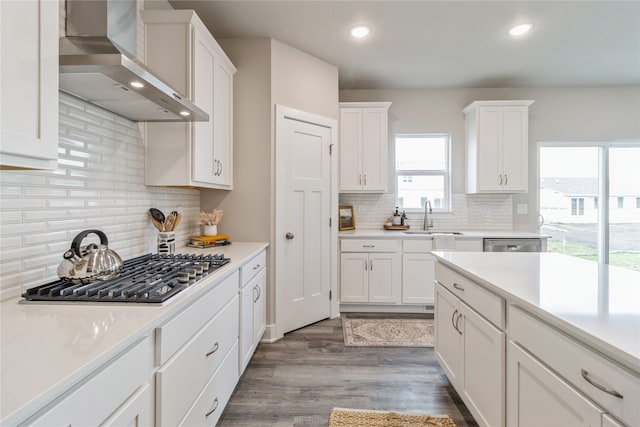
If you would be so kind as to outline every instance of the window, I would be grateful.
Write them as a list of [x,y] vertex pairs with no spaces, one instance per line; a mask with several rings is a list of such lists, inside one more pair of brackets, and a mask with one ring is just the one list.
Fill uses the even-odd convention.
[[[635,210],[628,209],[629,204],[621,194],[635,199],[637,208],[640,202],[640,152],[640,143],[636,142],[594,143],[539,143],[539,210],[543,223],[539,231],[552,236],[547,245],[549,251],[562,253],[634,270],[640,271],[640,241],[637,237],[640,226],[640,217]],[[584,203],[584,199],[593,200],[593,203]]]
[[584,215],[584,198],[571,198],[571,214],[572,216],[579,215]]
[[397,205],[408,211],[415,210],[423,210],[427,199],[430,201],[433,209],[443,211],[450,210],[450,136],[446,134],[404,134],[396,136],[395,143],[396,177],[396,192],[398,201]]

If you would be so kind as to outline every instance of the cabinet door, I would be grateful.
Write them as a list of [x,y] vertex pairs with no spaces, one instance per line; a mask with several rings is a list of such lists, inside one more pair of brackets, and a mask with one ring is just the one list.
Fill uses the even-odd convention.
[[369,265],[369,258],[367,253],[342,253],[340,271],[341,280],[340,284],[341,288],[341,302],[367,302],[369,298],[368,273]]
[[392,303],[399,303],[401,299],[401,255],[396,253],[373,253],[369,255],[369,302]]
[[122,426],[133,427],[143,427],[151,425],[151,417],[153,405],[149,384],[145,384],[124,404],[101,425],[101,427],[118,427]]
[[261,273],[258,274],[254,290],[253,321],[253,345],[254,351],[261,339],[264,333],[266,325],[266,297],[265,293],[266,275],[266,270],[263,269]]
[[362,112],[362,189],[365,191],[380,191],[385,192],[387,188],[387,130],[388,113],[386,108],[364,108]]
[[239,369],[239,374],[242,374],[248,363],[253,353],[254,306],[255,288],[255,282],[252,281],[240,290],[240,318],[239,341],[240,362]]
[[433,304],[435,300],[434,290],[435,270],[435,260],[431,254],[404,254],[402,268],[402,302],[406,304]]
[[503,182],[502,189],[506,191],[527,191],[528,149],[528,107],[504,107],[503,118],[501,149],[502,153],[502,166]]
[[463,353],[462,366],[463,378],[460,390],[465,402],[480,425],[499,427],[505,425],[504,407],[505,389],[505,333],[496,328],[465,304],[461,302],[460,307],[463,316],[458,323],[458,327],[462,332],[462,339]]
[[502,165],[501,162],[502,156],[500,152],[501,137],[502,131],[502,107],[478,107],[477,138],[477,154],[478,160],[477,169],[478,191],[490,191],[501,190],[500,179]]
[[193,102],[210,115],[210,121],[193,123],[192,162],[193,167],[192,176],[193,181],[207,183],[215,183],[217,179],[218,165],[215,160],[214,155],[214,82],[215,56],[208,37],[201,35],[198,31],[194,31],[194,40],[193,44],[194,54],[193,59],[194,63],[193,72]]
[[459,300],[448,291],[441,284],[436,284],[435,321],[435,352],[437,360],[452,384],[457,390],[461,375],[460,369],[462,349],[461,342],[461,334],[455,327],[455,322],[460,314],[458,308]]
[[0,41],[3,60],[0,69],[0,86],[2,90],[0,113],[0,168],[57,169],[58,145],[58,2],[42,0],[35,1],[0,1]]
[[361,157],[362,147],[362,108],[340,108],[340,128],[339,132],[340,140],[340,191],[358,191],[362,189],[362,173],[361,169],[362,161]]
[[224,64],[220,58],[215,59],[213,76],[214,80],[213,97],[213,114],[212,118],[213,126],[213,156],[215,169],[214,170],[214,182],[226,187],[231,187],[233,179],[232,143],[233,127],[232,119],[233,115],[233,72]]
[[568,384],[525,351],[511,341],[508,346],[507,363],[507,425],[511,427],[533,427],[546,426],[550,427],[581,426],[600,426],[602,422],[602,412]]

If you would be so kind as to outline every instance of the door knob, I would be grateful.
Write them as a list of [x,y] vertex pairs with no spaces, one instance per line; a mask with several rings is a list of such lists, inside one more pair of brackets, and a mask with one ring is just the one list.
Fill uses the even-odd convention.
[[294,239],[295,235],[293,233],[289,232],[287,232],[285,236],[286,238],[286,239],[290,240]]

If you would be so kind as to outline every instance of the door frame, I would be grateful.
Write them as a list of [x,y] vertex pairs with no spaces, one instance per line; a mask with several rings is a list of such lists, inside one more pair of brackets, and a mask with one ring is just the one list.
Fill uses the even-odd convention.
[[[278,147],[283,145],[283,131],[286,119],[291,119],[329,128],[331,132],[332,155],[330,157],[330,216],[332,225],[329,229],[330,237],[330,271],[329,275],[330,281],[330,290],[332,297],[330,303],[330,318],[334,318],[340,315],[337,285],[338,281],[337,275],[338,271],[338,221],[337,217],[338,205],[338,180],[337,171],[338,143],[338,120],[276,104],[275,109],[275,121],[274,168],[277,167],[277,155]],[[284,294],[279,284],[279,270],[282,262],[277,256],[279,241],[275,235],[277,222],[276,213],[277,205],[275,196],[273,199],[271,237],[271,241],[274,248],[274,277],[275,303],[275,341],[283,337],[282,313],[285,309]],[[274,173],[275,188],[274,193],[278,191],[277,187],[276,174]]]

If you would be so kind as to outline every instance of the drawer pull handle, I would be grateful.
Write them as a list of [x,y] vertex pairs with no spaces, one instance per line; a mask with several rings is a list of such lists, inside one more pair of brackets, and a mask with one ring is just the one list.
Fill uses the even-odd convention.
[[213,403],[213,407],[209,412],[205,414],[205,417],[208,417],[213,414],[216,410],[218,406],[219,402],[218,398],[216,397]]
[[214,354],[219,348],[219,344],[220,343],[216,342],[213,347],[213,349],[206,353],[206,357],[208,357]]
[[581,369],[581,374],[582,376],[587,382],[595,387],[600,390],[606,393],[621,399],[623,398],[623,395],[618,392],[618,391],[611,389],[608,388],[594,381],[589,375],[588,371],[584,370],[586,369]]
[[362,245],[363,248],[373,248],[376,246],[374,245]]
[[453,312],[451,320],[453,328],[457,330],[457,329],[454,318],[455,318],[457,313],[458,313],[458,311],[457,309]]
[[458,290],[462,291],[466,290],[464,288],[456,283],[453,283],[453,287]]
[[254,271],[260,268],[260,264],[256,264],[253,268]]
[[455,324],[455,328],[458,332],[461,336],[462,335],[462,331],[460,330],[458,325],[459,321],[463,314],[459,313],[457,318],[456,319]]

